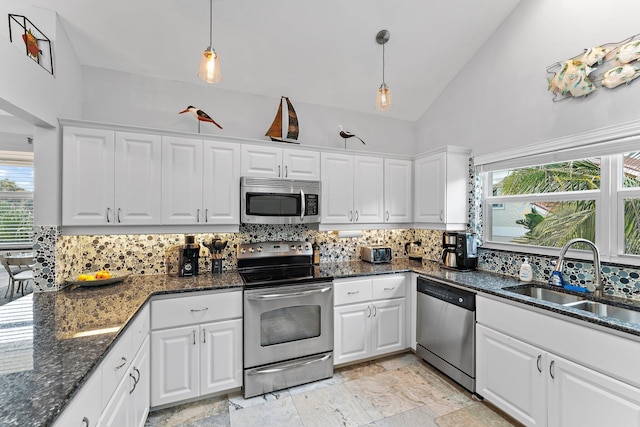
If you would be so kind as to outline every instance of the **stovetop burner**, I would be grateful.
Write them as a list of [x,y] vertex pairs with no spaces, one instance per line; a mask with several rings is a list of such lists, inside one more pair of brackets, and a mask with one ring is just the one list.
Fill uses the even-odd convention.
[[246,287],[262,287],[279,286],[291,284],[311,283],[321,281],[333,280],[331,277],[320,277],[318,269],[312,265],[313,251],[309,242],[299,242],[282,241],[278,242],[267,242],[238,245],[238,269]]

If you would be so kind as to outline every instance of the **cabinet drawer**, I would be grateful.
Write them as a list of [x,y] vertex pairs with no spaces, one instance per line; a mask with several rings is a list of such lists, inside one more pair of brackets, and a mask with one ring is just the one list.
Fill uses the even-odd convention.
[[230,292],[208,293],[198,293],[192,296],[171,298],[151,301],[151,326],[153,330],[159,329],[214,321],[242,317],[242,291],[232,291]]
[[142,344],[144,340],[149,333],[150,328],[149,305],[150,304],[146,304],[138,313],[134,319],[132,323],[128,328],[129,334],[132,335],[132,345],[133,353],[135,354]]
[[343,281],[334,281],[334,305],[338,306],[339,305],[368,301],[372,299],[371,281],[370,277],[365,279]]
[[372,278],[372,284],[373,300],[385,299],[400,298],[405,297],[405,279],[404,275],[391,275],[391,276]]
[[112,349],[108,353],[101,365],[102,379],[102,394],[101,399],[102,405],[101,409],[105,408],[120,381],[128,370],[134,355],[133,348],[133,336],[131,329],[127,329],[117,341]]

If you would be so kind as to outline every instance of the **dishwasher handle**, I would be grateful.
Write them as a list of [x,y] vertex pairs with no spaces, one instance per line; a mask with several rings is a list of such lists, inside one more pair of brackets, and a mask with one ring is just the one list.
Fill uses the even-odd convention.
[[470,311],[475,311],[476,307],[475,302],[475,293],[442,283],[438,282],[422,277],[418,277],[417,282],[417,289],[418,293],[424,294],[457,306]]

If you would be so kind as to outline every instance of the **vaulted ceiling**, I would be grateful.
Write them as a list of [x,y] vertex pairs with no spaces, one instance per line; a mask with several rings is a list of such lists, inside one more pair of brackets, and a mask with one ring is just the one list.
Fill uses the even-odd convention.
[[[374,41],[378,30],[387,29],[392,34],[385,48],[385,79],[392,91],[393,106],[386,116],[413,121],[423,114],[462,67],[473,65],[468,62],[479,48],[518,4],[520,0],[270,0],[213,0],[213,46],[221,58],[223,80],[216,88],[278,98],[283,94],[297,101],[375,114],[375,93],[382,80],[382,47]],[[209,0],[31,0],[32,5],[56,11],[83,65],[206,85],[196,77],[200,55],[209,43]]]

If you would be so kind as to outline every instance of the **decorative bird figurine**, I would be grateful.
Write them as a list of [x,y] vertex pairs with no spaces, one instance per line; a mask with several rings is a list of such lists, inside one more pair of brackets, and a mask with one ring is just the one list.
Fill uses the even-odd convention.
[[354,137],[358,139],[365,145],[366,145],[364,141],[359,137],[353,133],[347,130],[344,130],[341,124],[338,127],[340,131],[339,134],[342,137],[346,140],[346,139]]
[[212,123],[218,127],[218,128],[223,129],[220,125],[216,122],[206,113],[203,110],[197,109],[193,106],[189,106],[184,110],[179,113],[180,114],[190,112],[195,115],[199,123],[200,122],[208,122]]

